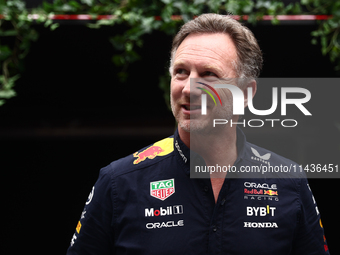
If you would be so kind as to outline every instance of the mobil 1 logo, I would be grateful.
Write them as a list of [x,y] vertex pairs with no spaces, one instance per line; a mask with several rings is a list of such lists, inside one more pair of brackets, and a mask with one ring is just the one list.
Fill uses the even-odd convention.
[[145,217],[164,216],[180,214],[183,214],[183,206],[181,205],[176,205],[172,206],[160,207],[159,209],[151,208],[145,208]]

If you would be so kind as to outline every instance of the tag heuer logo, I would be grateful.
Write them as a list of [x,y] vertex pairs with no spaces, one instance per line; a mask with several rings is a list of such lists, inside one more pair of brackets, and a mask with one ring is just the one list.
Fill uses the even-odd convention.
[[175,193],[175,190],[174,179],[171,179],[167,180],[162,180],[160,181],[150,182],[150,195],[163,201],[174,193]]

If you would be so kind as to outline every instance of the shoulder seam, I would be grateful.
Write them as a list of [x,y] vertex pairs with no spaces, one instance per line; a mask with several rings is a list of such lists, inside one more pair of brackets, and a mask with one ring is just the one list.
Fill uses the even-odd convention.
[[[170,157],[171,156],[172,156],[175,154],[172,152],[167,155],[161,157],[163,158],[158,159],[158,161],[154,162],[147,162],[149,163],[143,166],[142,165],[137,167],[138,168],[132,168],[122,173],[115,174],[115,173],[114,169],[112,165],[115,162],[110,163],[110,167],[112,170],[112,174],[113,178],[118,177],[122,175],[123,175],[136,171],[138,171],[151,166],[157,164]],[[132,161],[131,164],[133,164]]]
[[111,193],[112,207],[112,220],[111,224],[114,230],[114,235],[115,239],[117,239],[117,235],[116,222],[117,216],[116,209],[118,204],[117,199],[117,191],[115,181],[113,177],[113,174],[114,172],[112,168],[111,164],[109,165],[110,169],[110,182],[112,190]]

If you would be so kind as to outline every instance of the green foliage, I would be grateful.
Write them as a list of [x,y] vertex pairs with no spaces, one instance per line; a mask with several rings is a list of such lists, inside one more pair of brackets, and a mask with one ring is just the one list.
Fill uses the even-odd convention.
[[332,15],[332,19],[327,20],[319,22],[319,26],[317,30],[312,32],[312,36],[314,37],[311,42],[313,44],[321,44],[321,50],[323,55],[329,55],[331,61],[335,63],[335,69],[339,71],[340,69],[340,39],[339,35],[340,29],[340,1],[336,1],[326,0],[322,1],[312,0],[303,0],[303,1],[311,12],[318,14],[319,13],[325,14]]
[[[32,27],[33,20],[25,6],[24,2],[20,0],[0,0],[0,14],[3,15],[3,19],[0,19],[0,35],[1,39],[0,46],[0,59],[2,70],[0,77],[0,106],[4,104],[6,100],[16,95],[16,94],[13,88],[16,80],[20,77],[20,73],[22,69],[22,60],[28,53],[32,42],[36,41],[38,38],[38,33]],[[47,18],[47,14],[41,11],[37,22],[42,23],[48,27],[54,28],[50,19]]]
[[[336,68],[340,70],[340,41],[339,37],[340,21],[340,0],[300,0],[300,3],[286,5],[280,0],[164,0],[56,0],[52,3],[43,2],[39,8],[28,10],[25,6],[25,2],[21,0],[0,0],[0,59],[2,70],[0,74],[0,106],[9,98],[15,96],[14,85],[22,69],[22,60],[29,51],[31,43],[37,40],[38,34],[31,25],[36,22],[48,27],[53,31],[60,25],[49,18],[54,14],[90,14],[94,20],[86,26],[96,29],[105,26],[123,25],[126,29],[124,32],[109,39],[112,45],[119,52],[113,56],[112,61],[122,69],[118,75],[122,82],[128,78],[127,68],[129,64],[140,59],[138,49],[143,47],[143,36],[154,31],[160,31],[168,35],[174,35],[183,23],[202,13],[210,12],[224,14],[231,13],[243,17],[247,16],[248,22],[255,24],[265,15],[302,14],[302,5],[308,9],[308,14],[324,14],[333,15],[332,19],[320,22],[318,30],[312,33],[313,38],[312,43],[316,44],[320,43],[323,54],[328,54],[331,60],[335,62]],[[164,90],[166,101],[169,102],[169,74],[160,77],[160,87]],[[112,19],[96,19],[99,15],[111,15]],[[278,24],[278,20],[274,18],[271,23]]]

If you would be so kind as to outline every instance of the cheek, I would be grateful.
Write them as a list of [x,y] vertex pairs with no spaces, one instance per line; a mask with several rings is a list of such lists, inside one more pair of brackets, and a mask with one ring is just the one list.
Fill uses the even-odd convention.
[[218,92],[221,98],[222,103],[226,102],[227,103],[231,103],[233,99],[232,96],[231,92],[227,89],[225,89],[223,90]]
[[179,83],[175,81],[172,80],[170,86],[170,94],[172,99],[176,99],[180,98],[182,89]]

